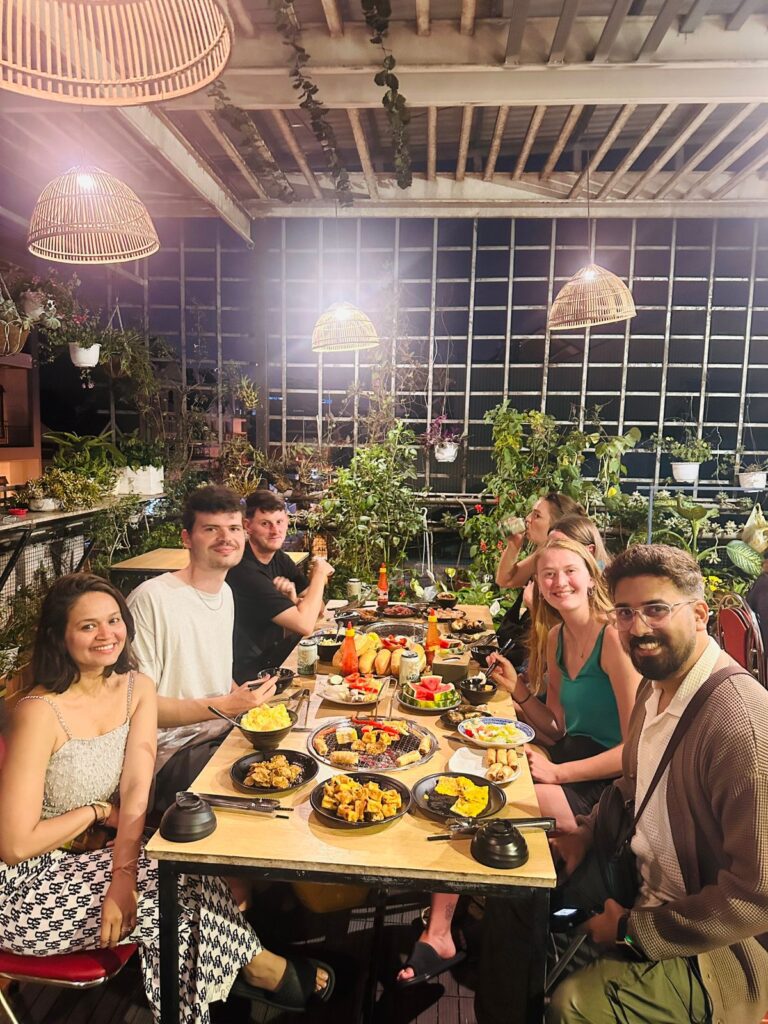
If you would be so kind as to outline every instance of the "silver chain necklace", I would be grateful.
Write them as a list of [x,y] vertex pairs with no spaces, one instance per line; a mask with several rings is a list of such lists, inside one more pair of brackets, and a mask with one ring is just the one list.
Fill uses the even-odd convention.
[[196,587],[192,586],[193,591],[198,597],[202,604],[209,610],[215,612],[219,611],[222,609],[224,601],[224,595],[223,586],[219,594],[219,601],[218,605],[211,604],[206,597],[204,597],[203,592],[199,591]]

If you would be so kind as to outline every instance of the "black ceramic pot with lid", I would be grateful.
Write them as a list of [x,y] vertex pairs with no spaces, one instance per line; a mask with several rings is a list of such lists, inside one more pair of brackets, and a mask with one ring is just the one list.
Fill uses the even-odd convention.
[[479,826],[472,840],[470,850],[473,857],[482,864],[492,868],[509,869],[520,867],[527,862],[529,855],[527,844],[521,833],[510,819],[492,819]]
[[185,791],[178,793],[174,804],[167,808],[162,817],[160,827],[160,835],[167,840],[175,842],[191,842],[207,837],[215,830],[217,823],[215,815],[210,805],[196,794]]

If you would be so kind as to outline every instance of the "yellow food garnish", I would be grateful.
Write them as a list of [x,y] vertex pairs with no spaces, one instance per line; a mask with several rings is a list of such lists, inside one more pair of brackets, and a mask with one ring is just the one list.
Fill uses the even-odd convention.
[[266,705],[250,709],[240,720],[240,724],[248,730],[261,732],[272,731],[284,728],[292,724],[285,705],[281,703],[273,706]]
[[460,776],[458,777],[440,777],[433,792],[443,795],[454,796],[458,798],[451,808],[452,813],[465,817],[476,817],[488,806],[489,790],[487,786],[479,787],[467,778]]

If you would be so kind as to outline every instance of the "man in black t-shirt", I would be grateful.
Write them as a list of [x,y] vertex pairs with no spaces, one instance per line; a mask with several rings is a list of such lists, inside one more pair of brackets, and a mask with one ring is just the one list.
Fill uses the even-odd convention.
[[242,562],[228,572],[227,580],[233,592],[235,604],[234,655],[234,677],[236,681],[253,678],[254,666],[264,651],[291,632],[298,637],[311,635],[323,608],[323,595],[326,582],[333,573],[333,567],[324,559],[315,557],[310,578],[298,569],[282,549],[288,526],[288,518],[283,501],[268,490],[259,490],[250,494],[246,500],[244,523],[247,539]]

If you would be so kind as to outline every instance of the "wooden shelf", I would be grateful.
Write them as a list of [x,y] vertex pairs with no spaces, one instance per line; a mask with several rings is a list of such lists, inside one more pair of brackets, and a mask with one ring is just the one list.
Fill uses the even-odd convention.
[[32,356],[26,353],[16,353],[16,354],[0,356],[0,367],[10,367],[31,370],[33,365]]

